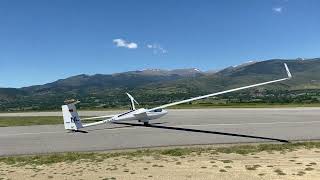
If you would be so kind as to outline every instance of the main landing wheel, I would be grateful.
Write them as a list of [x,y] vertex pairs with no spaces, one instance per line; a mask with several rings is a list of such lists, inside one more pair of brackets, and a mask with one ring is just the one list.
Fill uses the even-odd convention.
[[149,122],[144,122],[144,126],[149,126]]

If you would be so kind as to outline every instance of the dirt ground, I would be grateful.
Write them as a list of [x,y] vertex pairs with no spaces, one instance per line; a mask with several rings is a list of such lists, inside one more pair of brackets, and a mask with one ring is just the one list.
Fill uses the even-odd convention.
[[46,165],[27,165],[23,166],[11,165],[0,163],[0,179],[81,179],[123,179],[127,180],[156,179],[166,180],[171,179],[223,179],[227,180],[234,179],[246,180],[255,179],[316,179],[320,179],[320,153],[319,149],[301,149],[290,152],[276,152],[272,153],[264,152],[249,155],[204,153],[201,154],[193,153],[187,156],[170,156],[160,155],[140,157],[136,157],[124,156],[106,159],[100,162],[94,162],[87,160],[81,160],[70,163],[58,163]]

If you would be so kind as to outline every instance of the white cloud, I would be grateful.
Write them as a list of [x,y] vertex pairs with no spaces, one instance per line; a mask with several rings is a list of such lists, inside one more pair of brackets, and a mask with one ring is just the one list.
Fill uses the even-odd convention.
[[[138,48],[138,44],[134,42],[130,42],[126,40],[119,38],[115,39],[113,39],[113,43],[114,43],[116,47],[128,48],[129,49],[134,49]],[[153,50],[151,51],[155,54],[165,54],[169,52],[159,44],[157,43],[153,43],[151,44],[145,44],[147,49]]]
[[127,47],[130,49],[135,49],[139,46],[135,43],[131,42],[132,43],[127,44]]
[[277,13],[281,13],[283,9],[282,7],[275,7],[271,9],[273,10],[273,11]]
[[147,48],[152,49],[154,54],[159,54],[157,53],[165,54],[169,52],[160,45],[155,43],[153,44],[147,44]]
[[129,42],[123,39],[119,38],[120,39],[113,39],[113,43],[118,47],[122,47],[130,49],[134,49],[138,48],[138,44],[133,42]]

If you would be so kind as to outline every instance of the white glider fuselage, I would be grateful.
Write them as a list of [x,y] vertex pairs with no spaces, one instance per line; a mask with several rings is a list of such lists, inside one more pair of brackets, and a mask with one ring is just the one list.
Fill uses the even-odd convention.
[[167,111],[162,109],[154,111],[148,112],[148,110],[143,108],[139,108],[141,109],[131,110],[126,112],[115,116],[111,118],[110,122],[117,122],[124,121],[137,120],[141,122],[147,122],[150,120],[158,119],[159,118],[167,114],[168,113]]

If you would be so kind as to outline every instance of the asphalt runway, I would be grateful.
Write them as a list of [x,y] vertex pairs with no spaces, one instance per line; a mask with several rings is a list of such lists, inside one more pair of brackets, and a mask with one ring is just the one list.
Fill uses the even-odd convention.
[[[169,146],[204,144],[231,143],[260,142],[281,142],[297,140],[311,140],[320,139],[320,108],[264,108],[254,109],[193,109],[169,110],[168,115],[160,119],[153,121],[150,127],[144,127],[140,123],[133,121],[120,124],[108,124],[82,129],[87,132],[81,132],[74,133],[65,131],[62,125],[23,126],[17,127],[0,127],[0,155],[31,154],[59,152],[92,151],[97,151],[122,149],[148,147]],[[9,114],[12,116],[51,116],[61,115],[60,112],[22,113]],[[83,116],[110,114],[115,112],[79,112]],[[0,116],[8,116],[8,114],[0,114]]]

